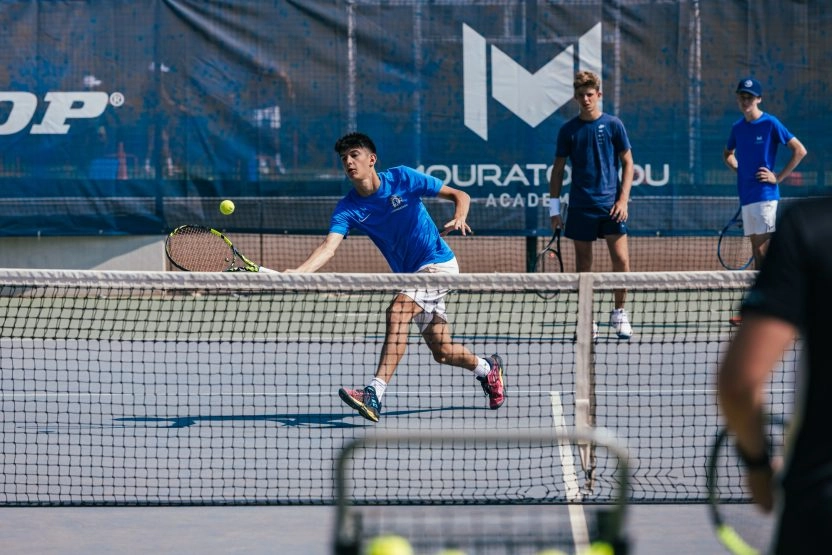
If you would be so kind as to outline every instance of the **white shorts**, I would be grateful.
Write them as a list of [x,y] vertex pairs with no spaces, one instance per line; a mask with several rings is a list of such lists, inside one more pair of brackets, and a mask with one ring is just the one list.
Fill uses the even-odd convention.
[[[415,316],[413,320],[419,328],[420,332],[424,332],[428,325],[434,321],[434,316],[437,316],[447,323],[448,320],[446,312],[445,297],[450,289],[435,289],[431,290],[409,289],[399,292],[413,299],[424,311]],[[430,264],[419,269],[416,273],[434,273],[455,274],[459,274],[459,266],[455,257],[450,260],[442,263]]]
[[778,202],[777,200],[771,200],[748,204],[741,207],[744,236],[768,234],[775,231]]

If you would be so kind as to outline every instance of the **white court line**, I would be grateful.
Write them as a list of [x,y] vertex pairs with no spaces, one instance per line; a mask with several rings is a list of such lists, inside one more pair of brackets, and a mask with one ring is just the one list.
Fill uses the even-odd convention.
[[[580,502],[582,498],[574,464],[574,457],[571,442],[567,441],[559,441],[559,450],[563,472],[573,538],[576,552],[581,552],[589,546],[589,536],[585,513]],[[560,391],[550,391],[554,428],[557,433],[562,433],[566,431],[566,427]]]
[[[179,393],[151,392],[138,393],[128,392],[115,393],[109,392],[0,392],[0,399],[51,398],[79,398],[157,396],[218,397],[229,397],[233,396],[250,397],[323,397],[336,395],[334,391],[324,390],[314,391],[271,391],[267,392],[249,391]],[[618,390],[611,389],[595,392],[601,395],[629,395],[636,394],[643,395],[650,394],[656,396],[666,394],[670,395],[695,394],[716,395],[716,389],[670,389]],[[435,392],[416,390],[415,395],[438,396],[464,397],[471,392],[467,388],[458,390],[451,389]],[[560,406],[560,392],[537,390],[512,390],[515,395],[530,395],[557,394],[558,398],[557,402]],[[409,397],[415,393],[412,389],[405,392],[390,391],[385,394],[392,397],[401,396]],[[792,393],[794,389],[767,389],[765,393],[772,394]],[[174,385],[170,389],[174,389],[178,386]]]

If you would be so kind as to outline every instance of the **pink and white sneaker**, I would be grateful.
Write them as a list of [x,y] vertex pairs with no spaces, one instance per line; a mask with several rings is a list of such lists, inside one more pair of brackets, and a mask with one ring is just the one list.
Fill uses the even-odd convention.
[[503,405],[505,398],[505,388],[503,374],[504,370],[504,366],[501,356],[494,354],[486,359],[489,362],[491,369],[485,378],[477,378],[480,382],[483,390],[489,398],[489,403],[490,409],[495,410],[499,408]]

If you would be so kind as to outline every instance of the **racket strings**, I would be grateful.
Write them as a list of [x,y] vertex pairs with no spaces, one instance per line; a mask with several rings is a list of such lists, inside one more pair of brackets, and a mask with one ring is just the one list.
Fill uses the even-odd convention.
[[722,234],[719,241],[719,258],[723,265],[727,269],[745,269],[750,263],[752,256],[750,241],[744,236],[741,221],[725,229]]
[[233,251],[224,240],[207,229],[193,228],[183,228],[169,237],[166,246],[169,256],[174,263],[181,268],[189,271],[204,272],[219,272],[227,270],[234,265],[234,255]]

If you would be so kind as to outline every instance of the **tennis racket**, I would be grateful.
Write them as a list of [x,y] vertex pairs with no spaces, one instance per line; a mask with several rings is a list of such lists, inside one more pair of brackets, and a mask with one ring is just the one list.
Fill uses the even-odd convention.
[[751,264],[753,257],[748,239],[744,235],[743,230],[743,226],[740,208],[724,227],[720,233],[717,249],[718,258],[723,267],[728,270],[744,270]]
[[[535,260],[534,273],[564,273],[564,267],[562,259],[560,242],[561,236],[561,229],[557,228],[543,250],[539,252]],[[548,291],[538,290],[537,295],[544,299],[551,299],[558,295],[558,290]]]
[[[707,485],[710,517],[717,537],[728,552],[737,555],[751,555],[768,553],[773,537],[776,519],[773,512],[764,513],[760,507],[751,503],[746,481],[746,469],[736,452],[734,436],[723,428],[718,434],[711,450],[707,468]],[[766,428],[772,450],[771,457],[776,469],[781,464],[784,450],[785,426],[782,419],[772,417],[767,421]],[[738,497],[744,500],[738,502]]]
[[165,245],[165,251],[168,258],[174,266],[182,270],[192,272],[232,272],[236,271],[257,272],[274,272],[256,264],[239,252],[224,234],[214,229],[202,226],[192,225],[183,225],[175,229],[168,235]]

